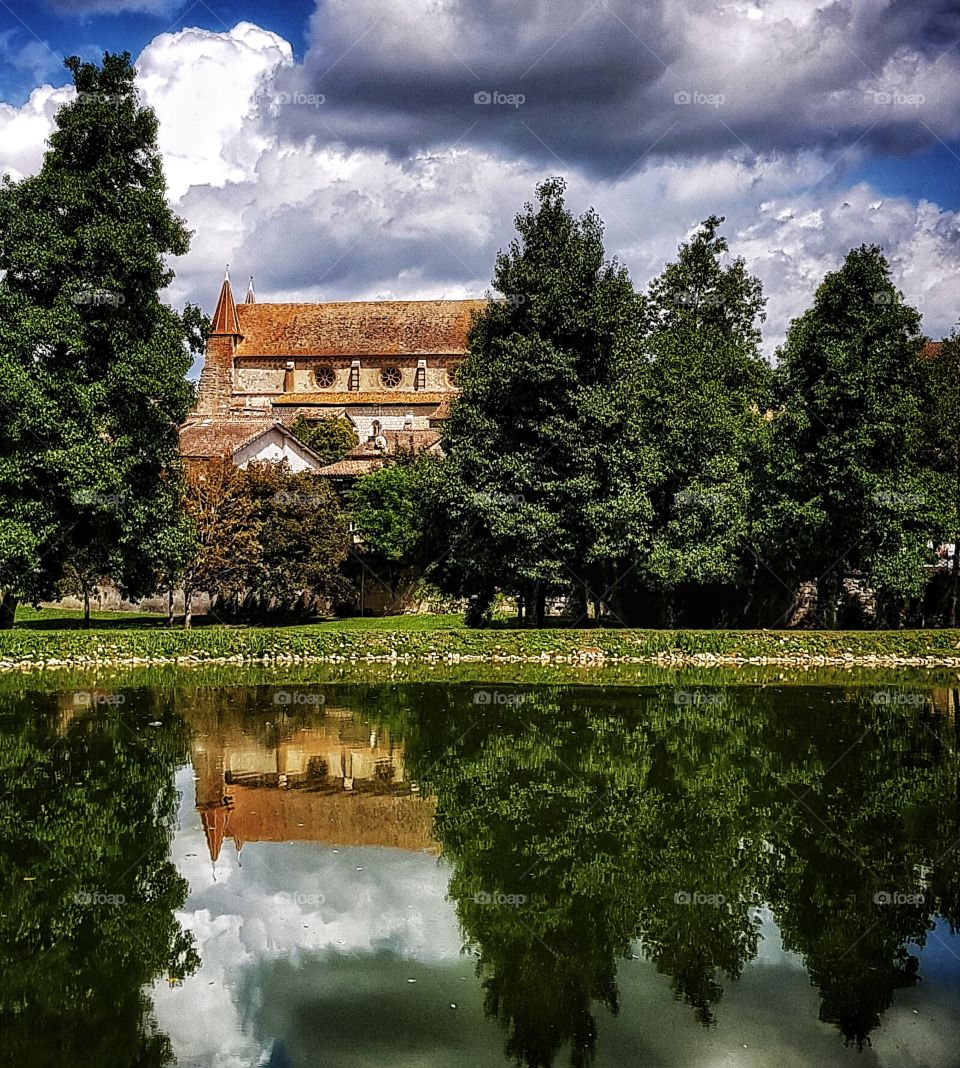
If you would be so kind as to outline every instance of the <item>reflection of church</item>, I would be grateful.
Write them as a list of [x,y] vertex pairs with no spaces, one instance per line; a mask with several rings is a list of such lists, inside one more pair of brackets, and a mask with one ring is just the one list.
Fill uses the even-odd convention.
[[433,802],[421,799],[417,785],[407,778],[402,749],[389,735],[345,709],[326,708],[307,725],[257,722],[261,734],[249,731],[252,723],[219,725],[209,734],[195,734],[192,745],[192,760],[196,778],[196,800],[212,861],[218,859],[224,840],[231,839],[238,853],[247,841],[307,841],[348,846],[380,846],[417,850],[438,848],[431,835]]

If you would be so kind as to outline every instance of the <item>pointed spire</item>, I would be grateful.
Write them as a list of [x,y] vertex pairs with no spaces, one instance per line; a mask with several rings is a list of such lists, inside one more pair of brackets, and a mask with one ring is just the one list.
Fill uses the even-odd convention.
[[229,265],[227,265],[225,277],[211,325],[211,335],[241,336],[236,308],[229,277]]
[[256,303],[256,300],[254,286],[254,279],[251,275],[245,300],[245,303],[250,304]]

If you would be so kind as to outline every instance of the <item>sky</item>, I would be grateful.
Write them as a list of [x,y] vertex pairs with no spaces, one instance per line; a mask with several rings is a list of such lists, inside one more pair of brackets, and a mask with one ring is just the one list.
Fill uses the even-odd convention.
[[704,217],[723,214],[730,247],[761,278],[768,299],[764,348],[772,353],[827,271],[837,268],[850,248],[865,242],[883,246],[900,289],[921,312],[928,336],[944,337],[960,319],[960,4],[948,0],[465,0],[0,0],[0,171],[19,178],[38,169],[56,108],[73,95],[61,58],[71,54],[98,61],[106,50],[132,53],[143,99],[157,111],[171,204],[194,232],[191,251],[175,262],[171,302],[196,301],[210,314],[227,262],[239,289],[252,274],[261,301],[479,297],[489,292],[495,256],[513,237],[513,218],[546,176],[563,175],[573,211],[595,208],[606,224],[606,250],[627,266],[637,287],[647,285]]

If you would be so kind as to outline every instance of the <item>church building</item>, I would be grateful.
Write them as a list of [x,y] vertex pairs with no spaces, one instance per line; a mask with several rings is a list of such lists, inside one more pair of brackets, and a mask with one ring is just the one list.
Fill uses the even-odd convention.
[[[475,315],[485,308],[486,300],[369,301],[322,303],[273,303],[256,301],[252,278],[244,303],[236,304],[228,273],[223,283],[207,342],[196,408],[181,431],[181,450],[188,460],[231,456],[237,463],[274,457],[286,451],[331,477],[354,476],[375,469],[393,449],[436,450],[439,439],[438,428],[456,391],[457,368],[467,352],[467,337]],[[311,465],[287,429],[300,416],[309,422],[336,417],[349,419],[359,436],[358,448],[330,470]]]

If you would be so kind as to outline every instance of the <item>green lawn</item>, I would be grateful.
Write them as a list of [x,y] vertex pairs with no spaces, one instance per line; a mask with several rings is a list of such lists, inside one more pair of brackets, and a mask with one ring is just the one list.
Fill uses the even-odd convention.
[[[380,617],[357,617],[324,620],[312,623],[295,623],[290,626],[315,628],[326,630],[420,632],[441,629],[459,629],[464,626],[462,616],[458,614],[402,615]],[[45,608],[35,609],[29,606],[21,606],[17,611],[16,626],[36,630],[66,630],[83,628],[83,611],[58,608]],[[116,630],[166,628],[166,615],[115,611],[91,611],[91,628],[99,630]],[[194,625],[199,628],[224,625],[213,617],[194,615]],[[239,628],[246,629],[243,624],[237,624]]]

